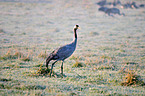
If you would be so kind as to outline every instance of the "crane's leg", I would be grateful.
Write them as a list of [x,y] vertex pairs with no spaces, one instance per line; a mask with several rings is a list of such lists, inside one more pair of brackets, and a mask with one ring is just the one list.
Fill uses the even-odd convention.
[[58,61],[54,61],[56,62],[52,63],[50,74],[50,78],[51,77],[52,71],[54,64]]
[[48,70],[48,63],[46,63],[46,67]]
[[48,61],[46,59],[46,67],[48,70]]
[[61,70],[61,74],[63,78],[63,62],[65,61],[62,61]]

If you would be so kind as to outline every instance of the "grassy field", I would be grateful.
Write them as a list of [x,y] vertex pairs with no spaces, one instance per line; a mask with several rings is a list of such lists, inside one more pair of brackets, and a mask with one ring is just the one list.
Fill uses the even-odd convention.
[[[108,16],[103,13],[98,11],[99,6],[96,4],[97,0],[51,0],[46,3],[24,2],[0,2],[0,64],[0,92],[1,96],[18,96],[22,95],[37,96],[46,96],[50,95],[59,96],[81,96],[97,96],[95,95],[122,96],[120,95],[134,96],[145,95],[145,48],[145,8],[133,9],[123,9],[119,8],[121,12],[125,13],[126,16],[122,16],[116,15],[114,17]],[[73,28],[75,24],[79,24],[81,28],[78,32],[78,41],[77,48],[73,55],[64,62],[64,76],[62,79],[60,76],[60,68],[61,62],[57,62],[53,70],[54,76],[50,78],[47,74],[41,74],[41,73],[45,67],[45,62],[46,56],[56,48],[60,46],[68,43],[72,41],[73,37]],[[140,4],[145,2],[144,0],[132,0]],[[124,0],[123,4],[124,3],[130,0]]]

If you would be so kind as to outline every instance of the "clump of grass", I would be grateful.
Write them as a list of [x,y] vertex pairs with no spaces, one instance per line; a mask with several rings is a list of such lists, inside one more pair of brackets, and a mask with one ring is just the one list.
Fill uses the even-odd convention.
[[103,55],[99,58],[106,59],[111,59],[113,58],[105,55]]
[[49,73],[50,73],[50,69],[39,67],[41,68],[37,70],[36,74],[41,75],[45,75]]
[[0,28],[0,33],[5,33],[5,31],[4,30]]
[[71,91],[70,96],[77,96],[77,94],[73,92],[72,93]]
[[83,64],[80,62],[76,61],[72,66],[73,67],[83,67]]
[[41,63],[34,66],[35,67],[44,67],[46,66]]
[[6,60],[13,57],[11,54],[11,50],[9,49],[5,55],[0,57],[1,60]]
[[69,59],[71,60],[75,60],[75,63],[71,66],[74,67],[83,67],[83,64],[80,62],[78,61],[82,58],[79,57],[73,56]]
[[84,60],[84,58],[79,56],[74,56],[74,55],[70,57],[70,60],[76,60],[74,61]]
[[127,66],[129,64],[135,65],[139,63],[134,62],[126,62]]
[[121,49],[120,48],[120,52],[127,52],[125,50]]
[[0,83],[0,88],[3,89],[12,89],[14,85],[18,85],[19,84],[18,80],[14,80],[5,78],[0,78],[0,82],[4,82],[5,83]]
[[25,90],[29,90],[36,89],[34,90],[40,89],[44,90],[46,87],[47,86],[34,85],[32,85],[28,84],[30,85],[21,84],[19,85],[11,87],[14,89]]
[[99,35],[99,33],[95,32],[90,32],[90,35],[93,36]]
[[137,75],[133,72],[132,71],[128,71],[128,72],[125,77],[125,79],[126,81],[121,83],[122,86],[128,86],[135,85],[144,86],[145,84],[139,75]]
[[30,57],[25,57],[20,60],[24,61],[30,61],[31,60]]
[[38,56],[38,57],[45,58],[47,57],[46,50],[45,53],[41,52]]
[[29,55],[28,53],[27,57],[24,57],[20,59],[23,61],[30,61],[31,60],[29,56]]
[[0,60],[15,59],[21,58],[25,57],[24,56],[21,52],[17,51],[13,54],[10,48],[5,55],[1,56],[0,55]]
[[[49,69],[42,67],[43,65],[42,63],[39,68],[36,72],[32,73],[33,76],[46,76],[50,74],[50,70],[52,69],[47,68]],[[54,73],[53,70],[52,73]]]
[[100,57],[100,61],[103,61],[100,63],[107,63],[108,61],[108,65],[113,59],[114,61],[115,57],[105,56],[107,55],[103,55],[101,56]]
[[0,78],[0,81],[7,82],[12,80],[12,79]]
[[71,56],[70,59],[71,60],[77,60],[79,59],[75,56]]
[[14,55],[12,56],[15,56],[19,58],[20,56],[20,58],[24,57],[24,54],[20,53],[22,52],[16,51]]
[[13,64],[8,64],[6,65],[13,68],[15,65]]
[[140,58],[142,59],[140,60],[145,60],[145,56],[144,56]]
[[108,69],[112,69],[112,70],[116,67],[113,65],[109,65],[111,66],[107,65],[108,66],[100,65],[102,66],[98,66],[97,68],[94,68],[98,70]]

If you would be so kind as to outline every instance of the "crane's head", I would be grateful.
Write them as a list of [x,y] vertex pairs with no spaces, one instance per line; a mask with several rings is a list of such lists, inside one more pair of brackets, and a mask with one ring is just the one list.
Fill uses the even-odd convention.
[[79,25],[75,25],[74,28],[75,29],[80,29]]

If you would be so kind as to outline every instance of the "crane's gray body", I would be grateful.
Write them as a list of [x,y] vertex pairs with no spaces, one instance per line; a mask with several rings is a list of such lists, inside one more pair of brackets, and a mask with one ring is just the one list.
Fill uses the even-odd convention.
[[53,58],[50,60],[56,60],[60,61],[60,60],[64,61],[64,60],[72,55],[76,48],[77,41],[77,37],[74,41],[73,39],[73,43],[72,41],[71,43],[60,47],[54,50],[49,56]]

